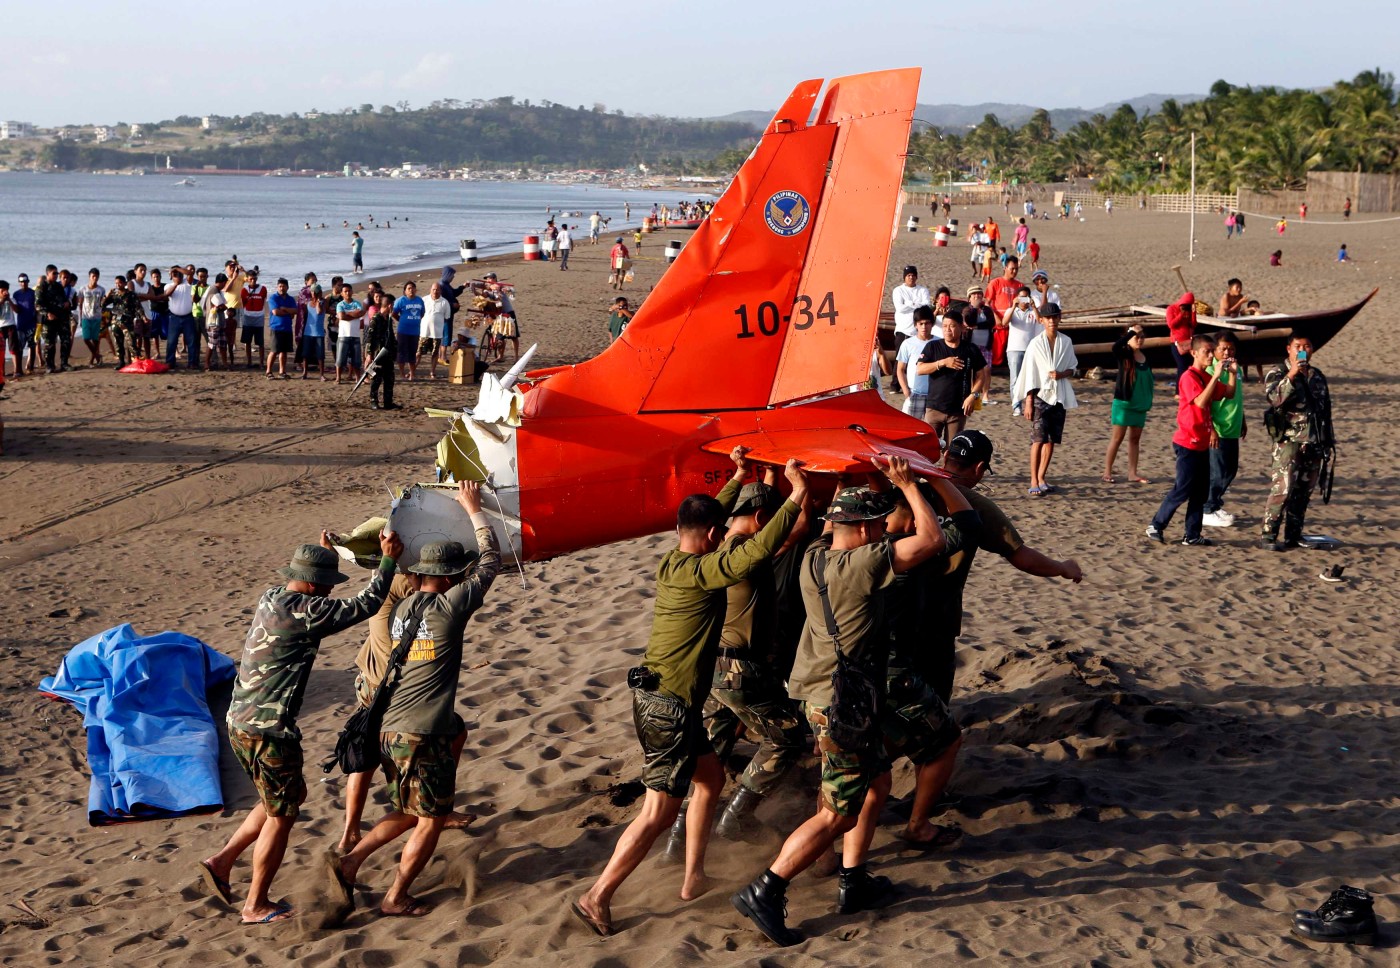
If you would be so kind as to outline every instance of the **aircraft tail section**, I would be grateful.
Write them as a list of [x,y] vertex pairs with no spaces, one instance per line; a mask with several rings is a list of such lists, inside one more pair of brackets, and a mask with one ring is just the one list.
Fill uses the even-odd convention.
[[917,68],[851,76],[831,81],[814,119],[809,122],[822,82],[801,82],[784,103],[727,190],[638,311],[622,337],[596,358],[552,375],[526,395],[526,416],[564,410],[639,414],[678,411],[706,412],[762,408],[861,383],[868,370],[899,199],[908,135],[920,74]]

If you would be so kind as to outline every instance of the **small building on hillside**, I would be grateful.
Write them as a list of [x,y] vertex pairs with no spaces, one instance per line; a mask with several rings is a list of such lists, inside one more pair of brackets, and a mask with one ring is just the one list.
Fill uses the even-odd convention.
[[207,131],[216,130],[220,128],[224,120],[221,116],[210,115],[201,117],[201,129]]
[[0,121],[0,140],[13,140],[33,137],[35,133],[34,125],[30,122],[12,121]]

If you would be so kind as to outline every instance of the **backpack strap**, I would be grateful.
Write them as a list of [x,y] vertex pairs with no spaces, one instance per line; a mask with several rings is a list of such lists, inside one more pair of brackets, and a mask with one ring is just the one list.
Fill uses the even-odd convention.
[[839,654],[841,652],[840,633],[829,598],[828,587],[825,574],[827,560],[825,548],[821,548],[815,553],[814,575],[822,605],[827,632],[835,644]]
[[406,617],[404,630],[395,649],[391,654],[383,676],[376,689],[370,705],[372,721],[378,723],[381,719],[392,692],[389,678],[394,677],[394,685],[397,684],[399,674],[410,650],[427,605],[433,593],[420,593],[416,595],[419,599],[410,610]]

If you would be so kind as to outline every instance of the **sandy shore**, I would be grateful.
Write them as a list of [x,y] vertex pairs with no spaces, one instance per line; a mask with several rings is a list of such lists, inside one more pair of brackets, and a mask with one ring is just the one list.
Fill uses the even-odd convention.
[[[671,539],[662,535],[568,556],[501,579],[470,629],[458,709],[473,727],[458,778],[458,805],[483,817],[469,833],[448,833],[418,886],[437,910],[421,921],[386,920],[367,913],[389,882],[397,851],[382,851],[362,872],[359,911],[343,930],[322,930],[315,917],[250,930],[199,888],[195,863],[221,845],[252,801],[250,786],[225,755],[226,814],[92,830],[86,824],[86,746],[79,716],[33,691],[73,643],[118,623],[187,632],[236,657],[256,599],[297,542],[381,511],[387,485],[427,476],[440,426],[417,408],[471,403],[471,387],[400,383],[401,412],[371,413],[366,397],[311,381],[270,382],[244,372],[139,377],[93,369],[10,384],[5,397],[0,607],[9,624],[0,646],[0,921],[0,961],[8,964],[607,965],[957,963],[1101,964],[1386,964],[1394,953],[1311,949],[1287,935],[1290,914],[1344,882],[1395,895],[1400,831],[1395,776],[1397,672],[1396,512],[1399,339],[1386,311],[1400,259],[1400,224],[1294,225],[1280,242],[1255,218],[1245,239],[1226,244],[1213,219],[1200,219],[1201,255],[1184,270],[1200,296],[1215,300],[1232,274],[1270,310],[1343,306],[1380,285],[1382,295],[1317,357],[1334,386],[1342,451],[1333,504],[1313,508],[1310,527],[1341,538],[1341,550],[1273,555],[1252,548],[1268,481],[1261,392],[1251,385],[1241,474],[1228,500],[1241,522],[1211,550],[1149,545],[1141,535],[1170,478],[1171,407],[1160,398],[1143,438],[1146,485],[1100,483],[1111,384],[1084,384],[1050,474],[1063,493],[1040,500],[1025,498],[1027,431],[1001,404],[973,418],[1000,447],[990,490],[1032,545],[1085,566],[1081,587],[1029,578],[984,555],[970,579],[955,711],[969,729],[944,821],[966,832],[948,853],[924,858],[898,849],[896,804],[875,841],[873,862],[900,885],[900,901],[881,913],[834,915],[835,883],[803,877],[790,892],[790,920],[812,939],[780,955],[728,906],[728,894],[757,871],[772,850],[713,842],[710,871],[718,887],[696,903],[678,901],[679,872],[647,861],[614,901],[619,936],[598,940],[573,921],[566,902],[599,871],[634,807],[640,763],[622,674],[644,647],[655,561]],[[1067,308],[1168,300],[1178,294],[1170,265],[1184,262],[1187,217],[1126,212],[1034,227]],[[565,274],[553,264],[496,259],[502,277],[518,285],[524,345],[540,340],[539,365],[583,359],[606,345],[606,245],[583,244]],[[341,829],[343,783],[312,770],[310,795],[276,888],[311,912],[321,891],[319,857]],[[301,718],[309,760],[319,760],[351,706],[352,662],[362,637],[352,632],[325,643]],[[966,246],[933,249],[929,233],[898,235],[888,283],[911,261],[931,284],[967,285]],[[811,767],[760,815],[786,830],[811,805]],[[632,294],[640,295],[662,274],[666,231],[646,238]],[[1346,565],[1348,583],[1324,586],[1316,574],[1332,562]],[[19,924],[21,899],[48,920],[41,928]],[[1340,241],[1353,251],[1354,267],[1331,262]],[[907,765],[895,773],[896,796],[912,787]],[[1285,250],[1284,269],[1266,265],[1273,248]],[[964,228],[989,213],[956,211]]]

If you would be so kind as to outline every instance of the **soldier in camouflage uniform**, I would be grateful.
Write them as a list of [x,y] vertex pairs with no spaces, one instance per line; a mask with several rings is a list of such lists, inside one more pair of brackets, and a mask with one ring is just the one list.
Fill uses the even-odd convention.
[[231,747],[258,792],[259,802],[221,851],[201,862],[201,875],[208,888],[231,904],[230,874],[234,863],[246,849],[256,843],[250,889],[242,910],[243,923],[269,923],[295,916],[289,904],[271,902],[268,893],[306,792],[302,769],[301,735],[296,720],[322,639],[368,619],[379,608],[395,572],[404,545],[392,534],[380,538],[381,562],[366,587],[353,599],[329,598],[332,587],[348,579],[338,569],[336,553],[311,543],[300,546],[288,567],[281,570],[288,583],[263,592],[247,637],[227,719]]
[[[782,675],[775,669],[778,603],[774,563],[802,543],[808,528],[805,507],[785,542],[772,559],[764,561],[742,581],[728,588],[726,614],[709,697],[705,700],[703,716],[707,735],[722,763],[728,759],[744,729],[761,744],[739,778],[736,790],[717,823],[716,831],[727,840],[744,839],[758,828],[751,815],[810,746],[808,728],[797,704],[787,696]],[[748,483],[740,491],[721,550],[736,548],[756,535],[784,502],[775,485],[777,471],[769,469],[769,481]],[[673,825],[665,853],[666,860],[678,863],[683,857],[686,811],[682,811]]]
[[[1265,422],[1274,443],[1271,485],[1263,517],[1261,547],[1281,551],[1298,545],[1311,493],[1317,485],[1324,465],[1330,458],[1335,442],[1332,430],[1330,391],[1325,377],[1311,362],[1312,344],[1308,337],[1294,336],[1288,344],[1288,361],[1272,368],[1265,376],[1265,393],[1270,406]],[[1279,541],[1280,525],[1283,529],[1283,540]]]
[[103,308],[110,313],[112,328],[115,332],[119,368],[125,366],[134,359],[142,357],[143,353],[137,334],[138,319],[144,323],[144,315],[138,299],[124,276],[119,273],[115,278],[114,288],[107,293],[103,301]]
[[780,947],[799,943],[803,937],[786,926],[786,891],[790,881],[844,838],[836,908],[843,914],[884,905],[892,887],[888,878],[870,875],[865,862],[880,811],[890,789],[889,765],[870,722],[838,722],[864,734],[870,742],[857,748],[843,747],[834,739],[830,716],[836,711],[833,676],[851,666],[862,668],[882,693],[890,648],[884,610],[887,592],[895,579],[944,550],[945,540],[938,518],[918,489],[905,459],[892,457],[885,475],[905,496],[914,514],[915,534],[894,544],[885,537],[885,519],[893,506],[888,497],[867,487],[847,487],[837,494],[825,517],[833,525],[829,545],[825,539],[809,548],[802,563],[801,586],[808,617],[789,682],[790,694],[802,701],[823,759],[817,812],[790,835],[770,867],[730,899],[734,907]]

